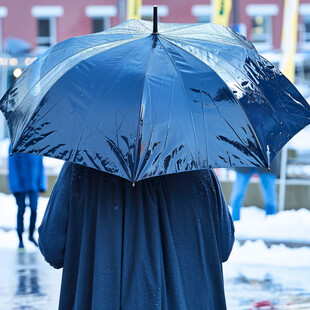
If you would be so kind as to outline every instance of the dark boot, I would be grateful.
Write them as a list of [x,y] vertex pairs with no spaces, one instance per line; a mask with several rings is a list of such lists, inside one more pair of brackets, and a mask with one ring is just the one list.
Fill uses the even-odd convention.
[[18,233],[19,243],[19,250],[24,250],[24,246],[22,237],[22,233]]
[[32,229],[29,234],[29,241],[31,241],[37,248],[38,246],[38,244],[36,240],[34,239],[33,234],[34,231]]

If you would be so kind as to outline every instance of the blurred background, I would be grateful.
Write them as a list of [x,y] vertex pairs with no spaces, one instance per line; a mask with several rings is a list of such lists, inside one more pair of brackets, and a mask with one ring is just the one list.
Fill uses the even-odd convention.
[[[147,0],[0,0],[0,95],[2,96],[9,87],[38,56],[57,43],[73,36],[78,36],[102,31],[134,17],[152,21],[153,5],[158,5],[159,22],[167,23],[201,23],[216,22],[232,28],[253,42],[259,53],[282,70],[309,102],[310,98],[310,0],[160,0],[156,2]],[[261,194],[259,177],[255,173],[251,178],[243,203],[242,220],[236,223],[236,234],[237,240],[231,259],[224,268],[228,309],[310,309],[310,130],[309,125],[290,141],[281,153],[281,165],[277,176],[278,214],[266,218],[263,211],[264,202]],[[25,243],[26,253],[17,253],[16,220],[16,208],[14,197],[9,193],[7,177],[8,173],[8,154],[9,140],[7,127],[3,115],[0,114],[0,299],[1,309],[56,309],[61,272],[52,270],[45,264],[36,248],[31,243]],[[44,164],[48,182],[48,189],[39,200],[37,225],[40,224],[48,198],[62,165],[62,161],[44,158]],[[237,172],[230,169],[216,169],[226,199],[228,203]],[[25,221],[30,213],[26,211]]]

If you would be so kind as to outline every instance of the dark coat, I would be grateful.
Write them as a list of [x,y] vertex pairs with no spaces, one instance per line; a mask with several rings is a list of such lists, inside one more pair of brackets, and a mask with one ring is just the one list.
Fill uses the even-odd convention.
[[183,173],[153,178],[136,183],[135,187],[127,181],[115,176],[85,167],[69,163],[65,163],[50,198],[39,232],[39,247],[47,262],[56,268],[63,268],[63,275],[59,309],[130,310],[152,310],[158,309],[173,310],[190,309],[226,310],[221,263],[227,260],[234,242],[234,226],[215,174],[211,171]]
[[[32,192],[30,191],[40,192],[45,191],[47,187],[46,184],[46,179],[44,175],[43,158],[40,156],[28,154],[18,153],[14,153],[13,155],[8,157],[8,163],[9,173],[8,178],[10,191],[13,193]],[[11,153],[11,147],[8,152]]]

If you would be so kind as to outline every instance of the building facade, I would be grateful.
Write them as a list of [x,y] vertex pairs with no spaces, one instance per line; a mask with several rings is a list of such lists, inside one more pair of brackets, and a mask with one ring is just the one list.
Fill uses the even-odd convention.
[[[34,47],[47,47],[73,36],[83,35],[115,26],[126,19],[126,0],[27,0],[0,0],[0,40],[3,48],[7,37],[13,37],[20,38],[28,42]],[[234,5],[231,13],[230,26],[237,23],[243,24],[243,33],[252,41],[258,45],[260,50],[279,49],[281,45],[281,37],[283,14],[284,0],[234,0]],[[159,19],[163,22],[176,22],[184,23],[209,22],[212,18],[212,0],[159,0],[155,3],[159,6]],[[310,46],[310,0],[300,0],[299,13],[299,42],[301,48]],[[155,1],[144,0],[141,9],[142,19],[152,19],[152,6]]]
[[[114,26],[126,20],[126,0],[7,0],[0,0],[0,50],[1,54],[0,61],[0,90],[1,96],[9,85],[33,60],[37,56],[56,43],[74,36],[78,36],[100,31]],[[277,64],[281,58],[281,42],[284,0],[234,0],[230,18],[230,26],[234,27],[254,43],[258,50],[273,62]],[[212,21],[212,0],[157,0],[159,22],[185,23],[208,22]],[[296,66],[299,79],[297,83],[301,81],[304,85],[310,78],[310,0],[300,0],[299,11],[298,44],[296,59]],[[152,7],[154,1],[144,0],[140,11],[143,19],[152,20]],[[3,118],[0,118],[0,140],[5,134]],[[16,55],[12,52],[16,46],[20,47]],[[22,46],[26,47],[28,43],[29,50],[23,52]]]

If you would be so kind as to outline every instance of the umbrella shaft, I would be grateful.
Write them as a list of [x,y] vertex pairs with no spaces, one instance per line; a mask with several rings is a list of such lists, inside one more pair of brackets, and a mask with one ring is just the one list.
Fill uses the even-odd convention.
[[158,21],[157,6],[154,6],[153,9],[153,34],[158,34]]

